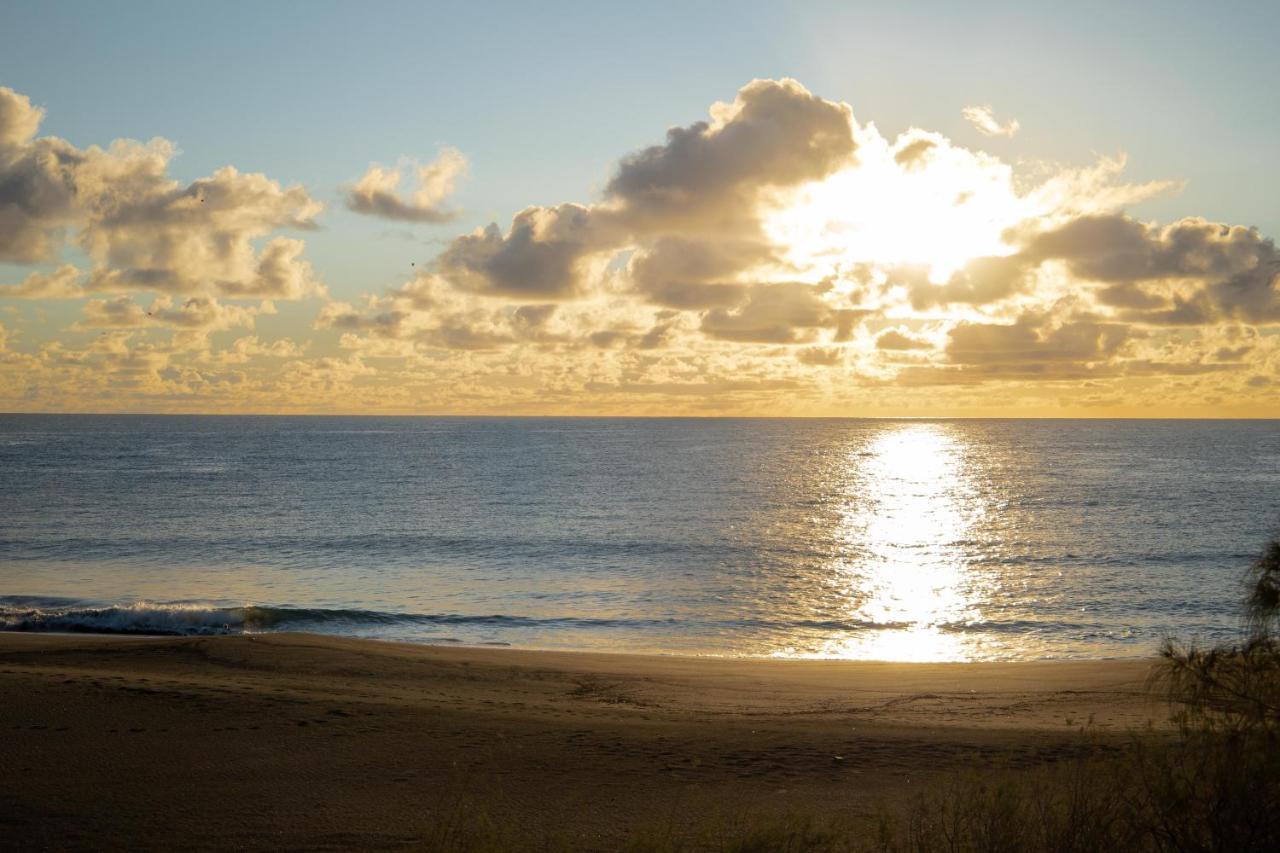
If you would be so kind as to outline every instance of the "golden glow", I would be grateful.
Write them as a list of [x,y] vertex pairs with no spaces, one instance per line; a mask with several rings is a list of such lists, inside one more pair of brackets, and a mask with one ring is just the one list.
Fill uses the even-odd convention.
[[818,656],[911,661],[962,660],[976,656],[964,633],[947,631],[945,626],[981,618],[974,595],[975,580],[964,558],[963,544],[982,514],[966,465],[966,449],[943,424],[908,424],[885,432],[866,451],[849,459],[852,475],[841,537],[849,552],[833,568],[848,593],[848,620],[889,627],[861,629],[831,640]]
[[927,266],[933,283],[942,283],[969,261],[977,257],[1009,254],[1014,250],[1002,240],[1003,232],[1032,214],[1035,203],[1016,194],[1006,168],[971,152],[954,150],[942,142],[924,155],[920,165],[909,169],[896,162],[889,147],[862,151],[857,165],[804,188],[791,202],[766,219],[766,232],[774,243],[787,248],[787,260],[803,269],[814,269],[825,275],[858,263]]

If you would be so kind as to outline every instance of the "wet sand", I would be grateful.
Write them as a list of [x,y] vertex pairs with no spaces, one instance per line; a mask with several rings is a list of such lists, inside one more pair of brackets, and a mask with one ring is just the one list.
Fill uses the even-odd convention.
[[378,848],[422,845],[445,822],[484,816],[506,832],[530,841],[550,836],[576,846],[605,850],[640,829],[793,811],[866,816],[965,770],[1003,771],[1045,765],[1074,753],[1086,722],[1102,742],[1168,715],[1143,689],[1150,661],[931,664],[715,659],[419,646],[293,634],[199,638],[141,638],[0,634],[0,847],[12,849]]

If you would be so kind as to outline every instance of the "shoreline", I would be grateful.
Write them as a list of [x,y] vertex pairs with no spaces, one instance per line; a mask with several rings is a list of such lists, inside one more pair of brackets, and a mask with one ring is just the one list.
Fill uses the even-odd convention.
[[1077,755],[1082,727],[1095,742],[1117,741],[1168,719],[1168,710],[1145,691],[1152,660],[922,663],[692,657],[427,645],[284,633],[177,638],[0,632],[0,728],[7,736],[0,783],[0,837],[60,848],[261,846],[268,837],[286,849],[420,845],[441,818],[462,807],[535,839],[570,831],[573,845],[605,850],[640,827],[705,819],[706,815],[764,814],[817,807],[863,819],[959,772],[1022,772]]
[[609,649],[522,646],[506,642],[470,643],[458,640],[441,640],[423,641],[307,631],[242,631],[238,633],[160,633],[113,631],[88,631],[22,630],[0,629],[0,638],[15,636],[134,640],[171,640],[246,637],[256,638],[288,635],[384,644],[396,646],[468,650],[503,650],[517,653],[587,655],[652,658],[656,660],[681,659],[719,661],[838,662],[849,663],[907,665],[1040,664],[1074,663],[1079,664],[1132,662],[1154,664],[1158,659],[1155,654],[1093,657],[988,658],[975,660],[919,660],[825,657],[805,655],[757,655],[747,654],[641,651]]

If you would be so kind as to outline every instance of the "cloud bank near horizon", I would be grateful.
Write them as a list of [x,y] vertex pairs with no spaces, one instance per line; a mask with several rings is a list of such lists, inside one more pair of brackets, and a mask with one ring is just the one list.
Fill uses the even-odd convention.
[[[510,219],[448,238],[438,253],[393,287],[334,296],[305,254],[324,209],[308,190],[227,166],[184,186],[168,174],[177,148],[165,139],[84,147],[38,133],[44,112],[16,91],[0,87],[0,260],[28,271],[0,289],[0,403],[9,409],[548,412],[920,413],[1098,411],[1203,412],[1216,406],[1276,408],[1274,382],[1280,362],[1280,258],[1271,239],[1248,227],[1193,218],[1161,224],[1134,219],[1127,208],[1177,186],[1175,182],[1126,183],[1123,157],[1028,175],[998,157],[918,127],[889,138],[850,108],[787,80],[754,80],[697,120],[619,158],[597,198],[524,208]],[[339,193],[347,211],[415,226],[438,228],[457,218],[451,199],[469,166],[464,153],[446,148],[430,163],[372,167]],[[256,325],[288,305],[312,318],[297,334],[263,341]],[[967,107],[963,113],[981,135],[1013,138],[1019,123],[998,121],[989,107]],[[74,320],[54,309],[38,324],[17,306],[75,306]]]

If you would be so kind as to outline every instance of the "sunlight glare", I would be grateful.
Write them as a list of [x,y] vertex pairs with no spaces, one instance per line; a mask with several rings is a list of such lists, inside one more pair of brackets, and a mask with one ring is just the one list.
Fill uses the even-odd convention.
[[848,589],[850,619],[881,627],[856,631],[829,643],[820,656],[912,661],[961,660],[973,658],[964,635],[947,627],[981,618],[973,596],[975,580],[966,564],[962,546],[982,513],[966,468],[965,448],[944,425],[911,423],[885,432],[865,451],[851,458],[851,497],[844,514],[842,536],[854,558],[837,566]]
[[825,275],[853,264],[873,264],[883,266],[920,265],[928,267],[930,280],[939,285],[976,257],[1009,255],[1014,249],[1003,241],[1001,234],[1033,213],[1036,203],[1015,193],[1008,167],[993,158],[939,144],[922,166],[908,169],[895,162],[892,150],[882,144],[860,148],[858,164],[805,187],[765,221],[766,232],[793,265]]

